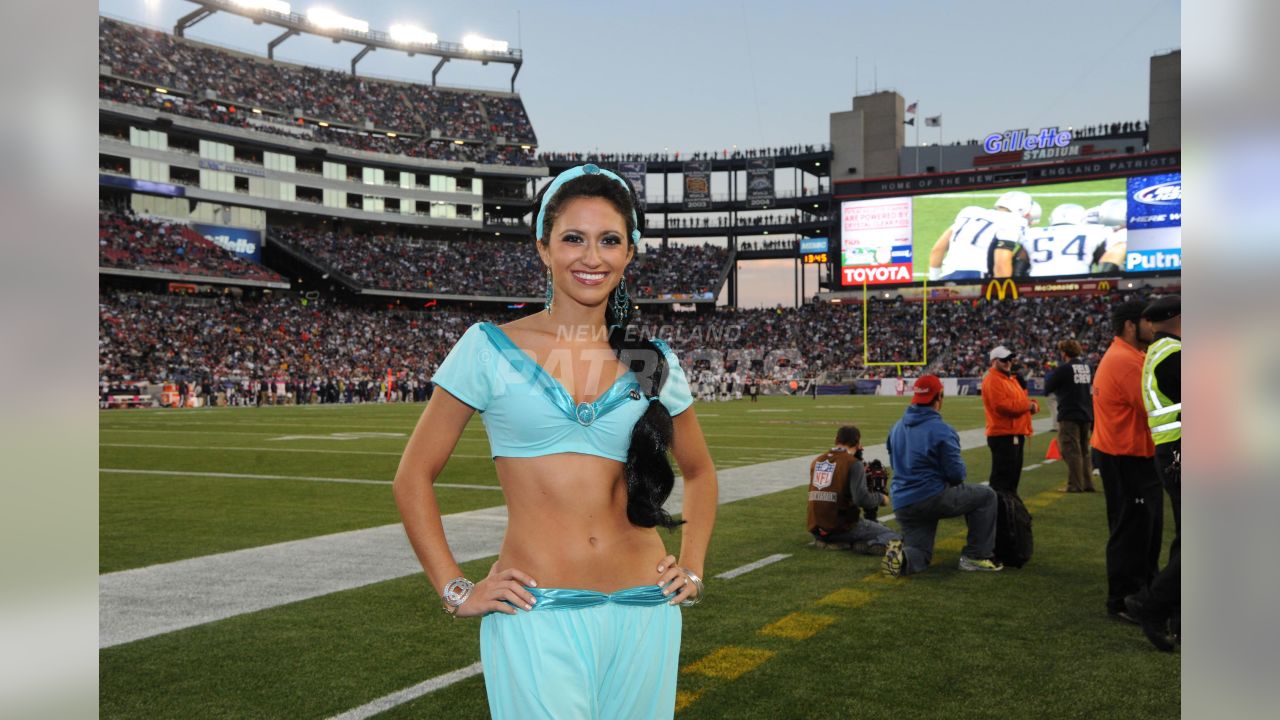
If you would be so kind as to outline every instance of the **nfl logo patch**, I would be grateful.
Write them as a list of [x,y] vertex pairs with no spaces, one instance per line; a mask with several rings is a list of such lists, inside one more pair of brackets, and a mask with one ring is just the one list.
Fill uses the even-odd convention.
[[814,468],[812,481],[813,487],[820,490],[828,487],[832,485],[836,464],[829,462],[823,461],[817,463]]

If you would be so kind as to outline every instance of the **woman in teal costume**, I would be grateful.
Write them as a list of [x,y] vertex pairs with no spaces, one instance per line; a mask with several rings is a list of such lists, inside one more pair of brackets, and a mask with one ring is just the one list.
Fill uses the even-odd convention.
[[[434,375],[435,392],[407,445],[393,487],[410,542],[447,611],[464,618],[482,616],[481,651],[490,710],[495,718],[660,718],[673,716],[682,608],[701,600],[703,567],[717,503],[716,475],[679,362],[666,343],[636,338],[624,276],[644,227],[631,185],[612,172],[588,164],[563,172],[541,193],[534,229],[535,247],[548,273],[546,311],[497,326],[481,322],[468,329]],[[498,558],[487,577],[472,583],[463,576],[449,548],[433,486],[473,412],[481,412],[510,519]],[[662,507],[675,482],[667,451],[675,458],[684,482],[682,521],[676,522]],[[679,558],[668,554],[656,527],[681,528]]]

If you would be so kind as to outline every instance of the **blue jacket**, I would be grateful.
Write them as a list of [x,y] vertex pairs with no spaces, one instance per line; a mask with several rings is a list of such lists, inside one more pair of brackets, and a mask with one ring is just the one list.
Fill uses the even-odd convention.
[[894,474],[891,485],[893,507],[900,508],[924,500],[942,492],[949,486],[963,483],[966,477],[966,469],[961,453],[958,435],[954,429],[943,421],[939,412],[931,407],[912,404],[891,430],[886,445]]

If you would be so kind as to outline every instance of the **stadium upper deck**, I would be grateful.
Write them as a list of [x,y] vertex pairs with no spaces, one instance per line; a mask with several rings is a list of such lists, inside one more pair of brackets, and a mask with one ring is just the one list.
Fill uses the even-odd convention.
[[349,147],[415,157],[525,165],[536,164],[530,152],[538,141],[519,95],[450,88],[352,76],[341,72],[289,64],[212,46],[100,16],[99,25],[100,97],[277,134],[312,138]]

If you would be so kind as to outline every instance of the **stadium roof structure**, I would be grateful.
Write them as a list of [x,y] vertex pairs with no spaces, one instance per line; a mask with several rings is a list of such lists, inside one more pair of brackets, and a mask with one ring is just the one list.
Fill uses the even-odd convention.
[[357,63],[370,52],[380,48],[406,53],[410,57],[420,54],[440,58],[432,72],[432,86],[436,85],[438,73],[449,60],[464,60],[480,62],[484,65],[494,62],[512,65],[511,91],[515,92],[514,84],[523,63],[522,50],[470,47],[463,44],[437,41],[425,42],[420,39],[397,38],[385,32],[367,29],[367,22],[362,30],[350,22],[345,26],[338,23],[318,22],[316,17],[292,12],[288,3],[271,0],[187,0],[201,7],[177,19],[173,34],[182,38],[187,29],[220,11],[227,12],[249,18],[256,24],[266,23],[284,28],[284,32],[269,42],[267,48],[267,57],[274,60],[274,49],[290,37],[304,33],[330,38],[334,43],[349,42],[364,46],[351,60],[351,73],[355,76]]

